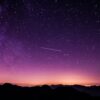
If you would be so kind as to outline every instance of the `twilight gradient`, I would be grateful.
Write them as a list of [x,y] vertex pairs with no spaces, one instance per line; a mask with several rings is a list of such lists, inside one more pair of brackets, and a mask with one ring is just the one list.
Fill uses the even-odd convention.
[[0,82],[3,83],[8,82],[15,83],[21,85],[29,85],[52,84],[72,84],[93,85],[100,85],[100,81],[99,77],[100,75],[100,4],[99,0],[0,0]]

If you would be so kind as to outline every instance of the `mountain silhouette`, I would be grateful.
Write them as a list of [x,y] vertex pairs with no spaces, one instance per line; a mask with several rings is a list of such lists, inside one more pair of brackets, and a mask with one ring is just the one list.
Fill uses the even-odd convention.
[[0,98],[6,99],[6,98],[10,100],[18,99],[37,100],[57,100],[55,99],[62,100],[100,100],[100,87],[98,86],[84,87],[86,86],[74,85],[69,86],[67,85],[54,85],[50,86],[46,85],[41,86],[29,87],[23,87],[15,85],[9,84],[10,83],[6,83],[2,85],[0,85]]

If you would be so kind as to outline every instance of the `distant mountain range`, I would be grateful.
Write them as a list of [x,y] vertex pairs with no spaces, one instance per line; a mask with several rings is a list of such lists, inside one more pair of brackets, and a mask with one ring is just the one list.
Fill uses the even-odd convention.
[[89,87],[78,85],[50,85],[52,86],[45,85],[41,86],[29,87],[23,87],[15,85],[9,84],[10,83],[6,83],[2,85],[0,85],[0,98],[4,98],[2,100],[6,99],[6,100],[8,99],[13,100],[17,99],[18,100],[22,99],[25,100],[23,99],[27,100],[25,99],[30,100],[57,100],[55,99],[62,100],[100,100],[100,86],[89,86]]

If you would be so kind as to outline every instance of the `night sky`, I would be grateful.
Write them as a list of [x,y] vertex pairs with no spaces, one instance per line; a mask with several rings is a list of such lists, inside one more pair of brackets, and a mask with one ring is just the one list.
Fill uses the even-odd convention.
[[0,0],[0,82],[3,83],[7,82],[14,83],[21,85],[31,85],[52,84],[70,84],[93,85],[100,85],[100,0]]

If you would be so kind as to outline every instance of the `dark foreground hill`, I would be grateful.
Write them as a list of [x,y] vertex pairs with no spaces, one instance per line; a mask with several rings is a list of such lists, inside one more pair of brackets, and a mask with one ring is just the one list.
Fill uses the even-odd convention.
[[0,85],[0,98],[2,98],[2,100],[19,100],[21,99],[25,100],[23,99],[28,100],[100,100],[100,87],[92,86],[93,87],[78,86],[80,85],[66,86],[59,85],[53,86],[47,86],[47,85],[32,87],[22,87],[14,85],[8,84],[7,83],[3,85]]

